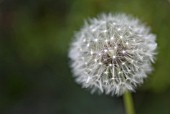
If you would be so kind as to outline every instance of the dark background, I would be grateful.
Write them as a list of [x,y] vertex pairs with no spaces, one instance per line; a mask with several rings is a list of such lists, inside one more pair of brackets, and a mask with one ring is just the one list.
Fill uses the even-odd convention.
[[170,1],[166,0],[0,0],[0,114],[124,114],[124,107],[122,97],[114,97],[103,95],[96,95],[98,94],[91,95],[89,91],[85,89],[81,89],[81,86],[75,83],[69,67],[68,50],[70,42],[72,39],[75,31],[78,31],[88,17],[95,17],[98,13],[109,12],[113,13],[122,12],[136,16],[152,28],[152,32],[157,35],[158,49],[158,53],[156,62],[153,66],[155,70],[145,81],[141,86],[136,89],[136,93],[133,94],[137,114],[170,114],[170,35]]

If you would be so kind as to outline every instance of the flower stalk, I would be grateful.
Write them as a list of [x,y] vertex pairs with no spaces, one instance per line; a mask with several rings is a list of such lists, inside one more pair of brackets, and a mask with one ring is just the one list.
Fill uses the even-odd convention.
[[123,96],[124,103],[125,107],[126,114],[135,114],[134,106],[133,101],[133,99],[131,93],[128,91],[126,91]]

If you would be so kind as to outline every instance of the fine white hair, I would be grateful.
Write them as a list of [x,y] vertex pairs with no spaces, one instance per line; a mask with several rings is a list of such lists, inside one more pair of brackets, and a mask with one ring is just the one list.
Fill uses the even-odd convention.
[[146,24],[141,23],[138,19],[128,15],[124,14],[114,14],[116,15],[108,14],[101,14],[98,18],[94,18],[85,23],[81,30],[75,34],[75,37],[71,45],[69,52],[69,57],[71,60],[71,66],[77,83],[81,84],[83,88],[90,88],[92,93],[96,91],[100,93],[104,93],[114,95],[122,95],[125,91],[129,90],[130,91],[134,91],[134,88],[139,84],[143,83],[143,81],[152,70],[151,62],[154,62],[154,58],[156,51],[157,44],[155,41],[156,36],[150,32],[150,28],[145,25]]

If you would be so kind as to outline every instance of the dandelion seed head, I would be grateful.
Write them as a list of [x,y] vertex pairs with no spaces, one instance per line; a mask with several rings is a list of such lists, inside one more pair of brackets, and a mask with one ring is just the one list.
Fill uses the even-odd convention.
[[152,70],[152,66],[151,65],[154,61],[155,56],[156,52],[157,43],[155,41],[156,36],[150,32],[150,28],[143,24],[137,19],[131,16],[123,14],[115,14],[117,15],[107,14],[108,15],[103,14],[97,18],[91,19],[88,24],[85,25],[80,31],[76,33],[75,38],[71,45],[69,52],[69,57],[71,60],[71,64],[72,70],[74,74],[76,82],[80,84],[85,88],[90,88],[92,93],[96,91],[100,93],[104,93],[112,95],[121,95],[128,90],[133,92],[136,86],[143,83],[143,81]]

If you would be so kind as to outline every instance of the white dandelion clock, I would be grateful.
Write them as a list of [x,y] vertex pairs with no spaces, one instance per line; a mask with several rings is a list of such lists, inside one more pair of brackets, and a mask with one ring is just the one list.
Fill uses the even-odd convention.
[[154,58],[155,52],[157,45],[155,41],[155,34],[150,33],[150,29],[143,24],[137,19],[130,16],[124,14],[120,14],[114,15],[109,14],[107,15],[103,15],[95,19],[91,19],[89,23],[84,26],[75,36],[75,38],[72,44],[69,52],[69,56],[71,60],[71,66],[77,83],[81,84],[85,88],[90,88],[92,93],[96,91],[103,93],[114,95],[122,95],[125,91],[129,90],[130,91],[134,91],[135,87],[139,84],[143,83],[143,81],[152,70],[151,62],[154,62]]

